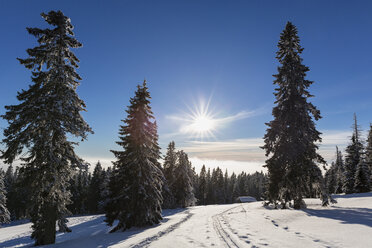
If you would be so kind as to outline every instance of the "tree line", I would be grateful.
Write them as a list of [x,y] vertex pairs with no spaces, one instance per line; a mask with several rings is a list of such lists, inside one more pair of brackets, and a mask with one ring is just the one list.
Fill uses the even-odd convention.
[[336,146],[336,158],[334,162],[332,162],[330,167],[325,174],[326,185],[329,193],[345,193],[347,194],[368,192],[372,190],[372,126],[371,124],[366,143],[361,136],[361,132],[358,124],[356,115],[354,114],[353,132],[349,144],[345,150],[345,159],[344,159],[341,151]]
[[[267,175],[262,172],[257,172],[250,174],[243,172],[237,175],[233,172],[230,176],[227,170],[224,172],[218,167],[212,169],[202,166],[201,171],[197,174],[194,167],[187,166],[188,174],[183,174],[181,168],[170,173],[166,174],[166,162],[161,167],[166,179],[163,183],[162,194],[163,199],[162,208],[165,209],[185,207],[196,205],[227,204],[236,202],[239,196],[252,196],[259,200],[264,200],[266,189]],[[92,172],[89,171],[88,167],[80,169],[74,171],[69,184],[69,190],[71,194],[70,203],[66,206],[71,215],[101,214],[105,213],[105,206],[108,199],[110,178],[112,174],[112,167],[103,168],[100,162],[97,162]],[[30,219],[30,214],[28,206],[31,204],[31,193],[29,188],[22,175],[22,168],[10,165],[5,171],[0,170],[2,177],[0,180],[0,191],[3,195],[4,203],[0,205],[7,209],[8,215],[7,220],[15,220]],[[175,160],[174,168],[184,165],[177,164],[177,160]],[[186,153],[178,151],[175,155],[183,154],[187,155]],[[174,142],[170,142],[169,146],[174,148]],[[1,223],[6,223],[5,217]],[[172,178],[177,180],[172,181]]]

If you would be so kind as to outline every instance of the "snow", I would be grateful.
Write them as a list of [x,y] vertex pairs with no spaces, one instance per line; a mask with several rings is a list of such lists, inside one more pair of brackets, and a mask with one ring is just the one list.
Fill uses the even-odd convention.
[[[120,232],[109,234],[110,227],[106,226],[103,215],[69,217],[69,225],[73,233],[58,233],[55,245],[45,247],[69,247],[73,248],[96,247],[183,247],[370,247],[372,240],[372,193],[362,193],[364,194],[336,195],[338,203],[329,207],[320,207],[320,199],[305,199],[309,208],[302,210],[275,210],[268,207],[263,207],[262,202],[244,203],[221,205],[197,206],[185,209],[163,210],[164,219],[161,224],[146,228],[133,228],[124,232]],[[13,223],[0,229],[0,247],[31,247],[34,241],[30,239],[31,223]]]

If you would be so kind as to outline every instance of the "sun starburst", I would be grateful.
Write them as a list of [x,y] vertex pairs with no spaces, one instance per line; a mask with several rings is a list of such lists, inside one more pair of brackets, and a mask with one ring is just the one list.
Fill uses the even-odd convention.
[[212,111],[209,109],[210,101],[207,102],[203,101],[199,101],[199,104],[195,105],[194,108],[189,108],[189,113],[185,114],[185,117],[183,118],[184,124],[181,129],[185,133],[187,133],[194,137],[202,139],[205,138],[209,138],[214,137],[214,133],[216,130],[218,121]]

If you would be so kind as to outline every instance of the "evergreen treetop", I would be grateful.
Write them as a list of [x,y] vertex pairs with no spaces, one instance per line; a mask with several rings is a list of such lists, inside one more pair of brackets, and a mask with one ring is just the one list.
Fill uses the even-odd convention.
[[353,131],[350,144],[346,147],[345,151],[346,153],[345,158],[344,175],[343,192],[349,194],[354,193],[355,177],[357,166],[360,162],[362,158],[363,152],[364,147],[361,139],[360,138],[360,128],[357,122],[356,114],[354,114],[354,123],[352,127]]

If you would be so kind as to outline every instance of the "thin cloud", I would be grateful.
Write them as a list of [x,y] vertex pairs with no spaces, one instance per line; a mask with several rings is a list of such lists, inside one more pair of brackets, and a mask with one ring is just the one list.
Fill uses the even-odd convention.
[[235,174],[239,174],[243,171],[249,173],[253,173],[257,171],[260,172],[262,171],[266,173],[267,169],[263,167],[263,163],[259,162],[238,161],[228,160],[205,159],[203,159],[196,157],[190,157],[190,160],[197,173],[200,173],[200,171],[203,165],[207,166],[205,167],[211,169],[219,167],[220,168],[224,171],[227,170],[230,176],[234,171]]
[[[266,159],[264,150],[260,148],[264,143],[263,138],[248,138],[246,139],[237,139],[221,141],[188,141],[180,148],[191,155],[200,159],[216,160],[247,161],[264,163]],[[335,130],[333,131],[325,130],[322,135],[322,143],[319,144],[319,152],[327,162],[334,160],[335,154],[335,147],[337,146],[342,150],[347,146],[351,132],[342,130],[340,131]]]

